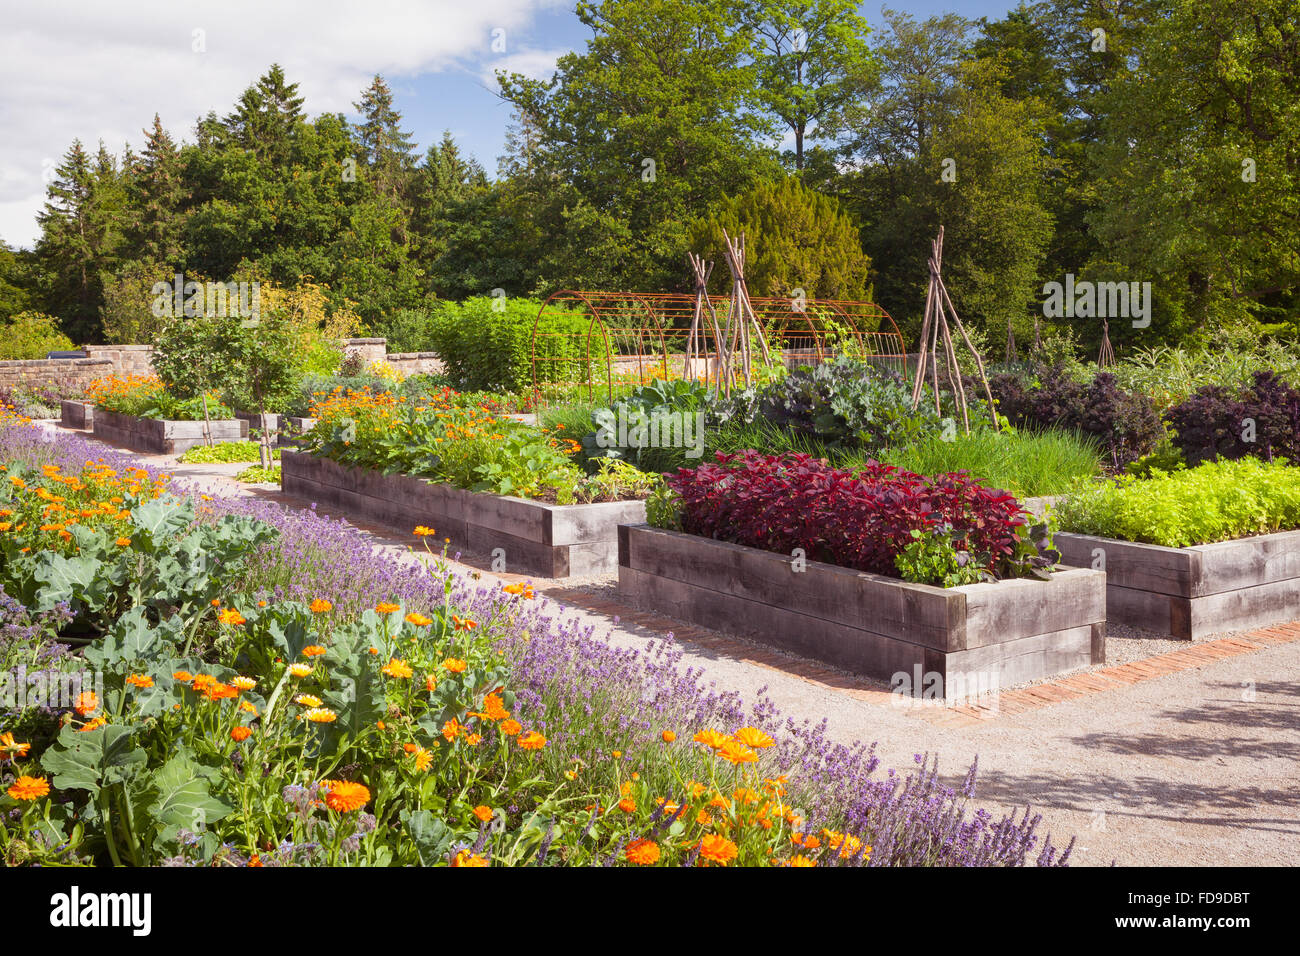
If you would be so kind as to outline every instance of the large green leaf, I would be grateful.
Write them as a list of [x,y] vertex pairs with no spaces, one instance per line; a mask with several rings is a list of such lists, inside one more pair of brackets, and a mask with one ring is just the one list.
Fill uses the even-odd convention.
[[106,669],[112,664],[120,662],[150,662],[165,656],[171,649],[170,644],[179,637],[175,624],[166,624],[156,627],[150,625],[144,608],[134,607],[115,622],[104,637],[87,649],[84,656],[91,663],[102,669]]
[[169,538],[187,528],[195,519],[193,505],[188,501],[167,496],[139,504],[132,510],[131,519],[136,528],[146,533],[155,548],[161,547]]
[[83,789],[95,794],[103,787],[129,779],[141,770],[146,760],[145,752],[134,744],[134,728],[108,724],[84,733],[69,725],[60,732],[56,745],[46,752],[41,761],[42,766],[54,775],[53,786],[58,790]]
[[95,606],[103,602],[104,596],[103,584],[96,580],[101,562],[91,557],[81,556],[68,557],[46,550],[37,557],[33,574],[39,586],[36,593],[35,611],[48,611],[61,602],[72,603],[82,601]]
[[169,842],[175,839],[175,833],[182,828],[198,834],[216,821],[228,815],[234,808],[232,804],[211,793],[211,785],[219,776],[216,771],[196,763],[187,754],[181,753],[172,757],[150,777],[149,792],[153,796],[145,809],[159,829],[161,842]]
[[401,818],[406,827],[408,833],[415,844],[422,866],[433,866],[446,862],[446,855],[455,835],[441,818],[436,817],[428,810],[403,811]]

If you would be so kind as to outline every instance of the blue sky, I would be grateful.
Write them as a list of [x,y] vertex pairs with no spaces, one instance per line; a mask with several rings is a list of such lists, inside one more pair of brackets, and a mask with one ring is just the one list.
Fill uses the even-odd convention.
[[[352,104],[375,73],[383,74],[394,90],[397,107],[422,151],[449,128],[460,145],[494,175],[511,109],[493,94],[495,67],[540,77],[549,75],[559,54],[583,47],[589,35],[569,0],[191,0],[62,0],[57,4],[27,0],[0,0],[0,183],[0,240],[28,248],[40,234],[35,221],[53,172],[75,137],[93,151],[100,142],[119,156],[126,142],[138,148],[155,112],[176,140],[192,140],[195,119],[211,110],[225,116],[243,90],[276,61],[299,86],[308,113],[352,112]],[[969,17],[999,17],[1016,4],[1003,0],[914,0],[890,5],[921,18],[949,9]],[[880,6],[874,2],[860,8],[868,23],[880,23]]]
[[[505,130],[510,118],[510,107],[489,91],[496,88],[484,74],[466,65],[444,71],[408,77],[386,77],[394,88],[397,106],[422,149],[441,138],[442,129],[450,129],[457,142],[483,165],[490,175],[495,174],[497,157],[503,152]],[[558,9],[540,10],[528,28],[507,34],[507,49],[516,44],[529,51],[553,51],[583,48],[591,33],[574,15],[572,3]],[[955,12],[974,20],[980,17],[999,18],[1018,3],[993,0],[915,0],[885,4],[890,8],[907,12],[920,19],[945,12]],[[873,26],[881,21],[879,3],[866,3],[859,8],[862,16]]]

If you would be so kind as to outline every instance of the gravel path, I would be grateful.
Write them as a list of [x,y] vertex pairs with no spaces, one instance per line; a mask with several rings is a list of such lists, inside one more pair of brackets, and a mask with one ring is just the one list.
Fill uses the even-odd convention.
[[[702,668],[706,679],[751,699],[762,690],[789,716],[825,719],[834,738],[876,741],[883,765],[906,770],[918,753],[939,753],[944,772],[956,785],[976,756],[980,766],[979,803],[997,811],[1032,805],[1054,835],[1078,835],[1073,863],[1097,865],[1294,865],[1300,857],[1300,642],[1279,645],[1119,688],[962,727],[945,727],[922,720],[907,707],[862,700],[790,670],[746,660],[743,653],[719,652],[718,645],[745,646],[729,637],[718,642],[682,642],[686,663]],[[599,627],[617,645],[639,647],[664,638],[664,633],[569,604],[581,595],[609,598],[615,593],[609,577],[534,582],[539,591],[569,606],[568,612]],[[178,465],[168,456],[136,456],[212,493],[258,495],[305,507],[272,486],[237,485],[232,477],[243,465]],[[1107,642],[1108,665],[1121,664],[1189,646],[1185,643],[1112,627]],[[378,553],[409,561],[409,538],[365,526]],[[519,580],[518,575],[491,575],[484,555],[462,554],[460,569],[477,577]],[[852,686],[880,690],[884,685],[850,677]]]

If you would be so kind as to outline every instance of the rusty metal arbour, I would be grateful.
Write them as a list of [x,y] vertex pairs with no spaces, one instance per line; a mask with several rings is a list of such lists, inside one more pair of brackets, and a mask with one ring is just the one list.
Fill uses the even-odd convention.
[[[693,360],[687,360],[686,345],[697,297],[680,293],[647,293],[562,290],[546,298],[535,320],[530,344],[534,394],[540,397],[543,384],[586,385],[588,400],[596,400],[598,388],[612,402],[616,386],[642,384],[654,378],[682,378],[703,380],[716,364],[719,352],[712,329],[702,329],[704,346]],[[779,352],[788,368],[821,363],[844,347],[881,366],[906,375],[906,352],[904,340],[891,316],[877,304],[865,301],[778,297],[754,297],[750,300],[772,349]],[[709,296],[720,320],[725,317],[731,301],[725,296]]]

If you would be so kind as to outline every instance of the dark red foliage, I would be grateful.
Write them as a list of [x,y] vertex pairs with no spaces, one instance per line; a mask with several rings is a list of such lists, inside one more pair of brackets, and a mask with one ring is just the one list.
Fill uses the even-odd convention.
[[708,463],[667,476],[668,485],[681,496],[682,529],[689,533],[787,554],[800,547],[810,559],[890,576],[898,577],[894,559],[911,540],[910,532],[946,523],[966,533],[970,552],[988,555],[988,568],[995,572],[1015,555],[1019,528],[1026,523],[1017,500],[1010,494],[981,486],[960,473],[925,477],[873,462],[855,470],[835,468],[805,454],[770,456],[747,450],[736,455],[718,455],[716,464]]

